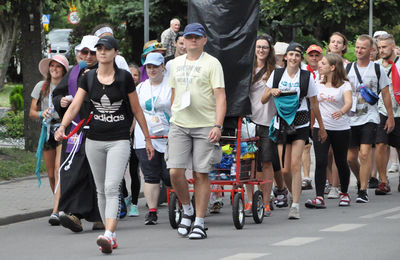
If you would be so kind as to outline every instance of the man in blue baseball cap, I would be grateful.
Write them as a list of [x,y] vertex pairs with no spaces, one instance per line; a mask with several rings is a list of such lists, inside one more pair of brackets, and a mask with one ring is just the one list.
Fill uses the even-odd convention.
[[[219,143],[226,110],[225,87],[222,66],[218,60],[204,51],[204,47],[207,42],[205,28],[200,23],[193,23],[186,26],[184,32],[184,42],[188,54],[175,58],[171,66],[169,84],[172,89],[172,101],[170,127],[166,157],[167,166],[170,170],[171,181],[176,194],[182,203],[184,213],[178,229],[178,234],[189,239],[203,239],[207,237],[204,227],[204,220],[210,195],[210,186],[208,173],[214,169],[214,164],[221,162],[222,152]],[[192,168],[195,182],[196,216],[190,199],[185,173],[186,168]],[[187,164],[192,161],[192,165]]]

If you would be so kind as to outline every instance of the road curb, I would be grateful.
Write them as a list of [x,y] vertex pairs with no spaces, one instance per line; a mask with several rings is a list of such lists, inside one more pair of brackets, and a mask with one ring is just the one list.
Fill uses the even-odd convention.
[[[2,226],[16,223],[25,221],[44,217],[48,216],[52,213],[52,209],[45,209],[47,210],[42,210],[33,212],[29,212],[22,214],[18,214],[10,216],[4,217],[0,217],[0,226]],[[144,194],[145,193],[141,192],[139,194],[139,198],[144,198]]]
[[22,214],[18,214],[2,218],[0,218],[0,226],[7,225],[20,222],[34,219],[39,218],[45,217],[46,216],[50,216],[52,209],[45,209],[47,210],[43,210]]
[[[27,176],[23,177],[15,178],[8,180],[0,181],[0,185],[8,184],[11,183],[20,182],[26,180],[38,179],[36,175],[33,176]],[[49,176],[46,174],[41,174],[41,179],[46,178]]]

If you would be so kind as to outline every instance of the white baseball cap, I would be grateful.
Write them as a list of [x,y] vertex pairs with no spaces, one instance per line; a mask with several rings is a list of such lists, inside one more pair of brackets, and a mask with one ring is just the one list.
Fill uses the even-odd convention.
[[276,44],[274,46],[275,54],[278,55],[283,55],[285,54],[287,49],[289,45],[288,43],[282,42],[276,42]]
[[377,31],[373,34],[373,38],[377,38],[381,36],[382,35],[389,34],[385,31]]
[[81,42],[78,46],[80,47],[76,48],[77,51],[81,51],[82,49],[87,48],[91,51],[96,51],[96,47],[95,46],[97,43],[99,39],[97,36],[91,35],[87,35],[83,37]]

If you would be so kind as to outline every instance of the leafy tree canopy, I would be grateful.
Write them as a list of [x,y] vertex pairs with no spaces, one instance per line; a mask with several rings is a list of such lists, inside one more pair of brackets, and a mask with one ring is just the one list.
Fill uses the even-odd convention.
[[[345,34],[349,39],[353,39],[356,35],[368,33],[369,0],[311,0],[307,1],[297,0],[261,0],[260,27],[275,36],[278,40],[290,38],[291,29],[295,27],[301,29],[304,35],[311,34],[320,41],[327,40],[331,33],[335,31],[339,31]],[[400,41],[400,34],[398,29],[393,27],[400,22],[400,12],[393,10],[399,10],[400,4],[399,0],[373,0],[374,30],[385,30],[394,34],[398,42]]]
[[[128,62],[136,61],[137,63],[140,61],[139,57],[141,53],[143,44],[144,10],[144,0],[77,0],[72,2],[76,6],[81,18],[80,23],[74,26],[68,23],[67,18],[69,11],[68,1],[43,0],[45,1],[43,12],[47,14],[54,15],[50,22],[50,30],[53,28],[74,28],[70,42],[74,45],[78,43],[84,35],[90,34],[95,26],[99,24],[106,23],[110,24],[113,28],[117,39],[119,39],[121,51]],[[176,17],[180,19],[183,25],[186,20],[187,4],[187,0],[153,0],[149,2],[149,19],[150,39],[158,39],[162,31],[169,27],[169,22],[172,18]]]

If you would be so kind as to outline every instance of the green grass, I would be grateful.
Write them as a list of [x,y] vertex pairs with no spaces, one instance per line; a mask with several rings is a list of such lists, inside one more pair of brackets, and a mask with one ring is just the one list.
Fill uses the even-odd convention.
[[10,107],[9,96],[10,93],[15,86],[18,86],[15,84],[6,84],[2,90],[0,92],[0,107]]
[[[15,148],[0,148],[0,180],[8,180],[14,178],[29,176],[33,176],[35,171],[36,165],[36,160],[35,153]],[[42,159],[41,173],[45,171],[45,167]]]

